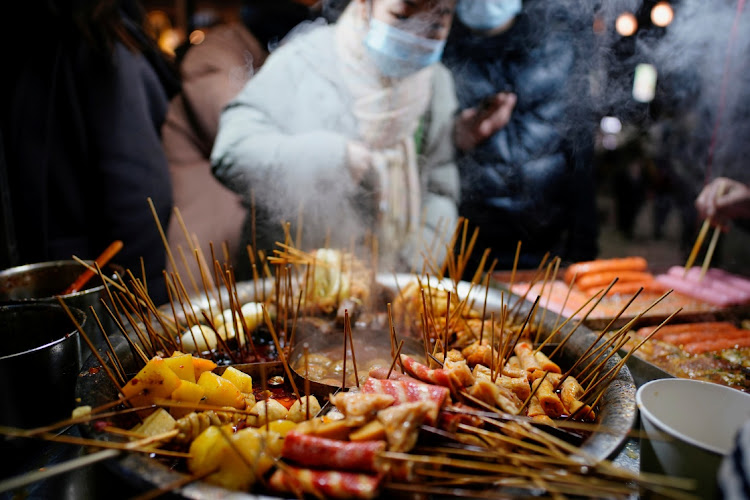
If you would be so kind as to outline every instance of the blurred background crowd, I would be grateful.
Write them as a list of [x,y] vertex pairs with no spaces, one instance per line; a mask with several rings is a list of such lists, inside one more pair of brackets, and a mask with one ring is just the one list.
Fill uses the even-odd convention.
[[[595,241],[566,253],[567,261],[632,254],[644,255],[658,268],[684,261],[701,224],[693,203],[704,184],[721,175],[747,182],[747,137],[750,109],[747,51],[750,41],[750,16],[741,0],[615,0],[611,1],[561,0],[550,5],[542,0],[523,0],[513,11],[514,26],[478,36],[465,11],[463,21],[454,21],[442,59],[454,77],[460,109],[482,112],[482,106],[513,110],[493,134],[494,152],[510,164],[518,164],[528,177],[559,153],[568,166],[590,161],[594,195],[577,196],[574,190],[538,194],[550,206],[519,207],[471,204],[464,195],[459,211],[483,226],[482,214],[493,213],[488,222],[503,222],[511,250],[519,238],[547,244],[542,235],[566,221],[572,234],[578,231]],[[205,236],[200,241],[235,241],[243,228],[222,222],[245,218],[249,199],[227,189],[228,179],[216,180],[209,165],[220,113],[277,49],[306,27],[336,22],[348,6],[348,0],[147,0],[129,1],[99,3],[132,11],[144,30],[131,30],[130,22],[112,22],[114,37],[91,30],[83,32],[106,45],[116,39],[144,51],[150,61],[159,60],[155,77],[161,82],[160,109],[150,118],[163,125],[158,132],[165,150],[154,152],[158,144],[144,145],[140,154],[166,156],[174,200],[156,197],[164,205],[154,207],[166,225],[170,205],[180,207],[191,230]],[[714,264],[736,272],[750,274],[750,263],[741,257],[748,244],[746,233],[734,230],[721,240]],[[462,182],[511,188],[518,179],[466,176],[467,165],[481,165],[488,152],[480,141],[464,151],[457,145]],[[44,56],[22,47],[8,58],[11,67],[25,67],[42,58],[55,68],[66,56],[55,55],[53,38],[42,34]],[[13,98],[4,107],[6,149],[24,135],[11,123],[15,115],[29,116]],[[533,209],[549,216],[549,228],[540,223],[537,235],[528,236],[528,222],[514,216]],[[596,228],[574,227],[571,213],[554,213],[561,206],[574,205]],[[40,19],[39,30],[59,30],[32,8],[20,6],[20,19]],[[169,225],[169,240],[181,239],[185,228],[174,219]],[[546,143],[544,126],[552,120],[559,138]],[[95,26],[105,8],[89,9]],[[209,211],[224,214],[218,222],[201,216]],[[5,261],[13,262],[13,245],[6,245]],[[51,79],[51,95],[66,83]],[[49,111],[40,110],[48,124],[55,121]],[[109,239],[105,236],[91,248],[103,248]],[[224,249],[235,258],[242,247]],[[27,200],[29,214],[40,201]],[[125,108],[112,108],[109,116],[117,116]],[[143,256],[142,248],[134,244],[131,252]],[[534,138],[533,144],[524,144],[526,132]],[[27,117],[30,134],[38,127]],[[122,158],[127,152],[112,151],[112,157]],[[63,10],[69,2],[50,2]],[[98,118],[107,131],[104,110]],[[4,94],[13,96],[14,88],[3,88]],[[571,181],[585,188],[586,179]],[[79,51],[70,56],[74,68]],[[140,207],[144,220],[152,214]],[[131,191],[142,198],[147,191]],[[90,209],[96,198],[80,209]],[[8,193],[0,198],[9,206]],[[67,155],[70,145],[59,146]]]

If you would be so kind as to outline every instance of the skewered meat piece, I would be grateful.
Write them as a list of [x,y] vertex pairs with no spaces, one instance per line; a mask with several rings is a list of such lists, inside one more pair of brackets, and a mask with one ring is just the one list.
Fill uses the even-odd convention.
[[377,472],[377,464],[378,454],[385,450],[387,444],[383,441],[365,441],[353,442],[319,437],[292,431],[286,435],[282,451],[283,457],[294,462],[299,465],[340,470],[363,472]]
[[329,399],[347,418],[359,420],[363,424],[371,420],[376,416],[377,412],[393,405],[396,400],[392,395],[384,394],[347,392],[345,393],[341,392],[329,397]]
[[448,371],[441,368],[431,369],[427,366],[418,362],[408,355],[401,354],[401,361],[407,373],[408,373],[417,379],[423,382],[451,388],[454,386]]
[[441,407],[449,400],[449,391],[446,387],[427,384],[414,380],[403,379],[399,380],[381,380],[369,377],[362,388],[362,392],[369,393],[387,394],[393,396],[398,404],[420,401],[430,401],[435,403],[434,411],[429,412],[426,417],[425,424],[433,425],[437,422],[438,412]]
[[567,414],[567,410],[557,394],[556,393],[554,387],[550,381],[544,378],[533,381],[532,389],[536,389],[537,385],[539,387],[536,391],[535,397],[538,398],[540,404],[545,414],[554,419],[559,418]]
[[584,391],[578,381],[572,376],[568,376],[563,382],[560,392],[560,397],[567,410],[569,415],[573,415],[578,419],[589,421],[595,421],[595,414],[589,405],[586,405],[579,400]]
[[520,362],[523,368],[532,373],[534,370],[541,369],[541,365],[534,355],[533,346],[527,342],[521,341],[516,344],[514,351]]
[[269,486],[279,493],[291,493],[301,498],[304,494],[313,495],[319,498],[350,499],[371,499],[376,497],[378,493],[380,480],[378,476],[360,473],[314,470],[287,466],[276,470],[272,475],[269,481]]
[[549,425],[553,425],[554,421],[546,414],[537,395],[533,395],[531,399],[528,406],[527,411],[527,416],[531,418],[536,421]]
[[504,411],[513,415],[517,415],[524,403],[508,388],[494,384],[488,379],[478,379],[469,389],[469,394],[483,401],[488,404],[499,407]]
[[428,401],[420,401],[416,402],[400,404],[380,411],[377,415],[378,421],[385,427],[386,437],[388,444],[388,450],[396,452],[409,452],[415,445],[419,435],[419,429],[424,422],[427,416],[437,413],[438,410],[434,402]]
[[[530,394],[531,390],[528,379],[524,371],[522,377],[511,377],[504,374],[495,375],[495,384],[510,389],[520,400],[525,401]],[[478,364],[474,369],[473,374],[476,380],[482,379],[491,380],[491,373],[489,368]]]

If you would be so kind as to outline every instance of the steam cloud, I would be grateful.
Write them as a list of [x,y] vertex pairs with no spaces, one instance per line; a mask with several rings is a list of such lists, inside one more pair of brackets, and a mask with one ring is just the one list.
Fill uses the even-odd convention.
[[[598,4],[590,0],[524,0],[531,15],[538,16],[540,30],[562,29],[573,44],[578,44],[583,55],[566,83],[573,106],[567,122],[560,125],[577,140],[590,141],[593,130],[580,125],[609,114],[653,128],[668,128],[671,133],[658,137],[656,154],[669,156],[672,164],[690,183],[696,195],[706,180],[722,175],[750,183],[750,171],[746,164],[750,154],[750,61],[747,56],[750,50],[750,6],[740,10],[745,0],[673,0],[675,19],[661,34],[656,30],[639,30],[632,40],[632,50],[625,57],[614,49],[622,42],[614,27],[616,17],[626,11],[637,13],[644,6],[642,0],[601,0]],[[653,64],[659,73],[656,99],[649,107],[632,99],[633,69],[640,62]],[[333,22],[348,2],[344,0],[323,0],[323,17]],[[287,212],[275,217],[293,221],[298,214],[287,206]],[[582,20],[577,26],[557,21],[561,18]],[[311,191],[301,187],[298,200],[306,200]],[[605,28],[594,34],[592,27],[594,19]],[[334,200],[340,198],[336,193],[328,192],[327,199]],[[318,23],[311,23],[292,34],[314,27]],[[716,138],[713,150],[710,145],[716,129]],[[337,182],[332,182],[327,189],[335,189]]]

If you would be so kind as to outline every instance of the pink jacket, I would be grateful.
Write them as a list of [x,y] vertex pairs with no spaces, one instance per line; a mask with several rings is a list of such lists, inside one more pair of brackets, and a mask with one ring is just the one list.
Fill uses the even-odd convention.
[[[239,255],[239,245],[242,225],[247,211],[241,204],[241,197],[219,183],[212,174],[209,157],[217,131],[221,110],[242,88],[246,82],[264,62],[268,54],[255,37],[239,22],[208,29],[204,42],[189,49],[180,67],[183,91],[171,101],[166,119],[162,129],[162,138],[172,178],[174,206],[181,216],[188,233],[199,245],[211,270],[212,258],[210,244],[213,243],[216,258],[222,265],[225,261],[223,248],[225,243],[232,263],[238,258],[248,258],[246,254]],[[188,243],[183,226],[175,216],[166,236],[182,280],[189,279],[179,250],[185,257],[190,273],[202,290],[201,277],[195,256],[194,245]],[[168,262],[169,273],[174,268]],[[184,282],[190,293],[190,283]]]

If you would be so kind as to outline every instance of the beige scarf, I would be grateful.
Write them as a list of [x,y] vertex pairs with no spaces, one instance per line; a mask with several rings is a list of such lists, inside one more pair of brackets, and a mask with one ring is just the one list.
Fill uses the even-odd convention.
[[382,76],[368,55],[363,42],[368,30],[367,16],[363,15],[366,4],[352,1],[336,23],[336,49],[342,63],[341,75],[354,100],[353,111],[359,126],[359,137],[374,153],[376,169],[380,178],[380,219],[381,247],[386,251],[396,251],[401,248],[408,235],[419,227],[421,196],[416,149],[413,141],[421,118],[425,115],[431,100],[433,67],[428,67],[404,79],[393,79]]

